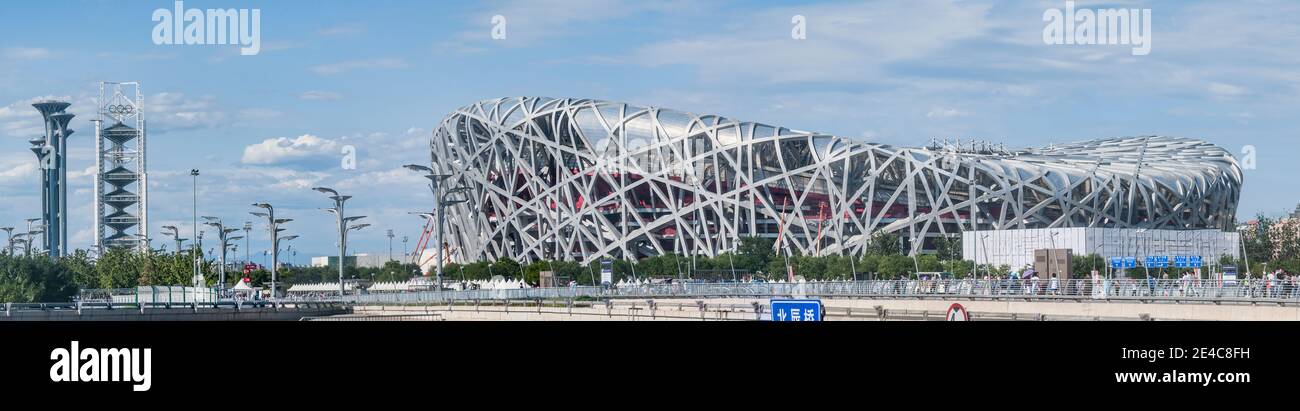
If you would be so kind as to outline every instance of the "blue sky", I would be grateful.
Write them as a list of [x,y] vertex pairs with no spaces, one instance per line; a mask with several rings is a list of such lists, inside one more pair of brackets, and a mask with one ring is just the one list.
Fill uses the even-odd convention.
[[[250,219],[248,203],[264,200],[295,221],[285,227],[298,235],[299,262],[334,248],[332,216],[316,209],[329,204],[309,187],[325,184],[355,196],[348,207],[374,225],[352,236],[350,250],[387,253],[386,229],[415,243],[422,221],[406,212],[430,208],[431,198],[418,176],[399,169],[402,164],[428,162],[427,139],[445,112],[484,98],[527,95],[598,98],[708,113],[891,144],[921,145],[933,137],[977,138],[1019,147],[1114,136],[1158,134],[1207,139],[1239,155],[1253,145],[1256,169],[1248,169],[1238,218],[1289,211],[1300,199],[1296,120],[1300,118],[1300,19],[1300,3],[1287,1],[1230,2],[1158,1],[1077,2],[1077,8],[1150,8],[1153,22],[1150,55],[1134,56],[1127,45],[1046,45],[1042,39],[1044,10],[1065,7],[1065,1],[954,1],[840,2],[533,0],[483,2],[373,1],[188,1],[185,8],[260,8],[262,52],[244,57],[231,45],[154,45],[152,11],[175,6],[172,1],[5,2],[0,8],[0,199],[0,225],[21,225],[21,219],[38,216],[37,165],[26,141],[42,132],[32,100],[59,97],[74,102],[70,164],[70,241],[75,248],[91,244],[92,102],[100,81],[143,81],[149,130],[151,231],[157,239],[160,225],[175,224],[190,238],[191,168],[199,168],[199,214],[218,216],[237,226]],[[355,170],[338,166],[344,144],[359,150]],[[793,15],[806,16],[807,39],[790,39]],[[506,39],[491,40],[493,15],[506,16]],[[266,249],[266,235],[255,232],[253,250]]]

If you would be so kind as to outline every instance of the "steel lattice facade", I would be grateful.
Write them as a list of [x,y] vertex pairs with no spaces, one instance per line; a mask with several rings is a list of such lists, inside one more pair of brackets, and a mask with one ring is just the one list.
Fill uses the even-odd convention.
[[1228,151],[1200,140],[1159,136],[1113,138],[1011,151],[981,144],[934,144],[917,148],[897,147],[721,117],[597,100],[518,97],[481,101],[444,117],[431,142],[431,163],[436,172],[451,175],[444,187],[469,186],[469,202],[449,207],[447,241],[453,260],[508,257],[523,261],[562,259],[589,262],[602,257],[631,258],[668,253],[711,256],[734,249],[742,236],[777,238],[780,247],[806,254],[862,253],[874,232],[899,233],[909,253],[929,251],[938,237],[957,237],[963,230],[1072,227],[1191,229],[1231,227],[1242,181],[1241,169]]

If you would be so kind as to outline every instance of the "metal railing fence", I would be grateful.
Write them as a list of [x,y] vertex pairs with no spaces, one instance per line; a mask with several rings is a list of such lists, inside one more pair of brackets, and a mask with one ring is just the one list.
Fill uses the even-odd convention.
[[[1122,279],[1074,279],[1070,280],[1032,279],[1009,280],[1005,279],[886,280],[783,283],[688,283],[629,285],[604,287],[588,286],[491,290],[439,291],[413,291],[346,295],[344,301],[356,303],[406,303],[415,304],[447,301],[494,300],[649,298],[709,298],[834,297],[857,298],[970,298],[1048,300],[1121,300],[1126,299],[1147,300],[1202,301],[1300,302],[1300,284],[1291,280],[1239,280],[1233,281],[1182,279]],[[338,301],[338,296],[290,297],[284,301]]]

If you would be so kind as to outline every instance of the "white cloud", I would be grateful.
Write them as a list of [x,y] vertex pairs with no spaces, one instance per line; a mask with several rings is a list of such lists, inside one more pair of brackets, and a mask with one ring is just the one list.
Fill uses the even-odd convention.
[[325,157],[340,156],[340,145],[337,141],[325,139],[309,134],[305,134],[292,139],[284,137],[266,139],[260,143],[250,145],[245,147],[241,161],[245,164],[259,164],[264,165]]
[[1245,94],[1246,90],[1242,87],[1224,83],[1212,82],[1208,85],[1207,90],[1211,93],[1220,96],[1239,96]]
[[0,159],[0,187],[30,187],[34,191],[39,173],[39,168],[35,156],[28,153],[21,153],[15,152]]
[[336,188],[341,189],[363,189],[377,185],[397,185],[407,187],[418,187],[428,182],[421,175],[401,167],[397,167],[385,170],[366,172],[356,176],[343,179],[339,181]]
[[[706,6],[697,1],[689,0],[638,1],[632,0],[512,0],[499,3],[466,17],[476,23],[468,25],[474,29],[458,32],[448,40],[436,42],[433,46],[434,52],[476,53],[488,50],[489,46],[517,47],[534,45],[540,42],[580,32],[583,24],[597,23],[649,13],[666,13],[690,11]],[[498,15],[505,17],[506,38],[502,39],[492,39],[492,18]]]
[[174,130],[208,128],[223,126],[228,116],[224,111],[216,107],[216,97],[209,95],[205,95],[198,98],[188,98],[185,94],[176,92],[162,92],[147,98],[145,102],[146,116],[150,122],[150,127],[154,132]]
[[[951,46],[956,42],[985,35],[992,26],[986,16],[990,7],[985,5],[933,0],[902,3],[842,3],[771,9],[736,17],[722,24],[728,29],[721,33],[669,40],[641,47],[627,56],[606,57],[597,61],[615,62],[627,61],[651,67],[682,65],[696,67],[704,80],[761,81],[776,83],[842,81],[861,82],[872,79],[882,65],[921,57]],[[795,15],[805,15],[807,27],[807,39],[792,40],[790,19]]]
[[317,34],[324,36],[351,36],[361,34],[366,32],[366,27],[358,24],[345,24],[325,28],[318,31]]
[[327,91],[313,90],[303,92],[298,97],[303,100],[339,100],[343,97],[340,93]]
[[43,48],[13,47],[4,49],[3,54],[6,59],[24,60],[36,60],[45,59],[51,57],[52,53],[49,49]]
[[959,117],[967,115],[966,112],[953,108],[937,107],[933,107],[926,115],[927,118],[942,118]]
[[263,108],[252,108],[248,109],[240,110],[240,114],[243,118],[253,120],[262,120],[280,117],[282,113],[276,110]]
[[[93,103],[88,102],[84,99],[75,101],[69,96],[65,95],[59,96],[47,95],[16,101],[0,108],[0,134],[8,137],[21,138],[24,142],[28,139],[42,135],[44,131],[43,120],[39,112],[32,107],[32,103],[45,100],[56,100],[74,102],[67,111],[77,114],[78,108],[83,107],[93,107]],[[72,128],[77,128],[74,121]]]
[[398,58],[376,58],[378,59],[354,60],[318,65],[311,67],[310,70],[320,75],[336,75],[359,69],[364,70],[397,69],[409,68],[409,64],[403,60]]

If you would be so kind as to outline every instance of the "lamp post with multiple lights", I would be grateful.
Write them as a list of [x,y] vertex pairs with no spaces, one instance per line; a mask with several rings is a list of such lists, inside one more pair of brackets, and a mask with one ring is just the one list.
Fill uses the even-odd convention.
[[469,187],[460,187],[444,190],[442,186],[445,181],[452,174],[439,174],[429,167],[413,164],[403,166],[410,170],[425,173],[425,177],[430,180],[430,188],[435,200],[434,213],[411,213],[424,217],[436,227],[435,231],[436,285],[439,291],[442,286],[442,275],[444,259],[444,235],[443,230],[446,208],[453,205],[467,202],[468,198],[454,199],[454,195],[470,191]]
[[220,219],[210,216],[204,216],[205,224],[216,228],[219,242],[220,252],[220,264],[219,273],[220,289],[224,290],[225,286],[226,256],[226,252],[229,240],[234,239],[243,238],[238,236],[232,238],[228,235],[241,230],[237,228],[227,228]]
[[161,226],[164,230],[163,234],[172,236],[175,242],[176,246],[175,252],[179,255],[182,251],[182,243],[188,239],[179,237],[179,229],[175,226],[168,225],[166,226]]
[[[279,246],[279,242],[283,241],[284,242],[288,242],[300,237],[297,235],[290,235],[286,236],[277,238],[275,246],[278,252]],[[291,244],[287,247],[291,248]],[[291,266],[293,265],[291,261]]]
[[36,239],[35,234],[43,234],[44,223],[36,224],[36,222],[43,220],[39,218],[30,218],[25,220],[27,224],[26,237],[27,239],[25,247],[25,255],[30,257],[31,251],[31,242]]
[[268,211],[264,212],[250,212],[251,215],[266,217],[268,221],[269,230],[272,239],[271,262],[271,299],[276,300],[276,290],[278,254],[276,248],[278,242],[279,224],[290,222],[293,219],[276,219],[274,213],[274,207],[268,203],[255,203],[251,205]]
[[[12,226],[0,226],[0,230],[4,230],[5,234],[9,234],[9,242],[5,244],[4,250],[5,254],[13,255],[13,230]],[[389,251],[389,254],[393,254],[393,251]],[[392,239],[389,239],[390,244]],[[394,246],[389,246],[390,248]],[[391,234],[392,232],[388,232]]]
[[[27,238],[28,234],[26,233],[19,233],[14,235],[14,238],[11,242],[14,244],[22,244],[25,250],[29,250],[29,242]],[[24,256],[28,256],[29,252],[25,251]],[[16,252],[16,248],[14,250],[10,252]]]
[[339,295],[341,299],[345,292],[343,283],[344,269],[344,265],[346,250],[347,232],[352,229],[347,224],[360,219],[365,218],[365,216],[355,216],[349,217],[345,215],[345,202],[353,196],[341,195],[335,190],[325,187],[314,187],[313,190],[329,195],[329,198],[335,202],[334,207],[321,209],[335,214],[336,218],[337,229],[339,234],[338,247],[339,245],[338,266],[339,288]]

